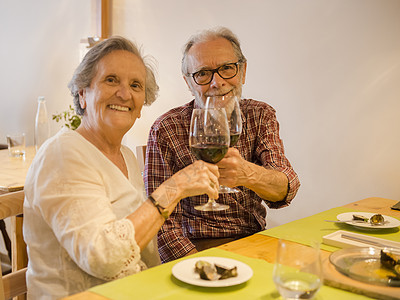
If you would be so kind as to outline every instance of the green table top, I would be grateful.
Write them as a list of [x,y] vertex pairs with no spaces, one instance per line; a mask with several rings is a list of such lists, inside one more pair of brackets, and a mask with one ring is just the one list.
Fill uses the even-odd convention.
[[[94,287],[90,291],[111,299],[121,300],[128,299],[243,299],[281,299],[272,280],[273,265],[263,260],[251,258],[216,248],[212,248],[195,254],[189,257],[215,256],[236,259],[250,266],[254,273],[250,280],[237,286],[225,287],[199,287],[181,282],[172,275],[172,267],[178,262],[186,258],[181,259],[155,267],[137,274],[118,280]],[[400,241],[400,233],[398,228],[382,230],[361,230],[346,224],[340,224],[325,222],[324,219],[335,220],[339,213],[356,211],[348,208],[338,207],[264,231],[259,234],[285,239],[304,244],[309,244],[312,239],[322,242],[322,237],[338,230],[345,230],[369,235],[395,241]],[[318,293],[316,299],[326,300],[333,299],[368,299],[370,298],[324,285]],[[320,248],[329,251],[334,251],[339,248],[322,244]]]
[[330,234],[338,230],[344,230],[357,233],[381,238],[393,241],[400,242],[400,233],[399,228],[385,229],[380,230],[378,229],[359,229],[356,227],[346,224],[327,222],[323,220],[337,220],[336,216],[341,213],[348,212],[352,212],[357,210],[343,207],[338,207],[304,218],[297,220],[260,232],[259,234],[265,235],[277,238],[280,238],[300,243],[309,245],[311,240],[319,241],[321,244],[321,249],[332,252],[338,250],[339,248],[333,246],[322,244],[323,236]]
[[[252,278],[248,281],[237,286],[213,288],[207,287],[199,287],[184,283],[176,279],[172,274],[172,267],[178,262],[184,258],[152,268],[137,274],[130,276],[92,288],[90,291],[111,299],[119,300],[132,299],[217,299],[261,299],[265,300],[270,299],[281,299],[273,282],[272,275],[273,265],[263,260],[251,258],[240,255],[227,251],[215,248],[213,248],[197,253],[191,257],[213,256],[230,258],[238,260],[250,266],[254,273]],[[317,295],[316,300],[359,299],[370,299],[367,297],[326,286],[323,286]]]

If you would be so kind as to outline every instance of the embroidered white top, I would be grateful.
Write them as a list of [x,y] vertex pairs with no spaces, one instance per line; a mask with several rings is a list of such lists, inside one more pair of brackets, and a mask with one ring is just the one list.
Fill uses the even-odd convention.
[[28,298],[37,299],[56,299],[85,290],[96,285],[132,274],[160,263],[155,239],[141,252],[135,240],[135,227],[125,217],[137,209],[145,199],[143,180],[134,154],[126,147],[122,145],[121,150],[128,169],[128,178],[100,151],[77,132],[63,128],[59,133],[45,142],[36,155],[28,173],[25,185],[24,222],[24,238],[27,244],[29,261],[27,276]]

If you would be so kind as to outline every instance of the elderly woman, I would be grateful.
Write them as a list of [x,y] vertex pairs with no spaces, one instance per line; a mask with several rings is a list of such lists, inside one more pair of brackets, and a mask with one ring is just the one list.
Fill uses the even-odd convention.
[[24,235],[28,248],[29,263],[27,275],[28,297],[35,299],[55,299],[85,290],[95,285],[136,273],[160,263],[154,236],[181,198],[205,193],[212,197],[218,197],[218,170],[216,166],[199,161],[185,168],[163,183],[146,199],[144,187],[136,159],[131,151],[121,144],[122,138],[140,116],[142,106],[151,103],[155,100],[158,89],[153,72],[134,44],[121,37],[113,37],[94,46],[87,54],[77,69],[69,85],[78,114],[82,115],[82,123],[76,131],[64,129],[48,140],[38,151],[27,176],[25,187],[24,220]]

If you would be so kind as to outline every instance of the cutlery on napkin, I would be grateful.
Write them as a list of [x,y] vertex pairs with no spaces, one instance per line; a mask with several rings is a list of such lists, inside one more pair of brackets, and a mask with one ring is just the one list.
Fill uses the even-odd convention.
[[382,248],[393,248],[400,249],[400,248],[388,245],[378,242],[370,240],[369,240],[366,238],[362,238],[345,234],[341,234],[341,237],[347,239],[363,243],[371,245]]

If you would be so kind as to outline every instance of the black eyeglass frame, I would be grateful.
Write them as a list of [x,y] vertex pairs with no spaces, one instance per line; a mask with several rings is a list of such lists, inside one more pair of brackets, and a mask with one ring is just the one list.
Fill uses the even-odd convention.
[[[206,69],[197,71],[193,73],[189,73],[188,76],[190,75],[193,79],[194,81],[197,85],[206,85],[210,83],[213,79],[215,73],[217,73],[221,78],[226,79],[230,79],[234,77],[238,74],[239,70],[239,65],[243,62],[240,60],[234,63],[230,63],[222,65],[220,67],[213,69],[210,70]],[[229,65],[235,65],[236,69],[236,71],[234,75],[229,77],[225,77],[221,75],[218,71],[221,68],[226,66]],[[198,72],[208,71],[212,72],[211,76],[209,81],[205,83],[201,83],[201,84],[196,81],[195,76]]]

